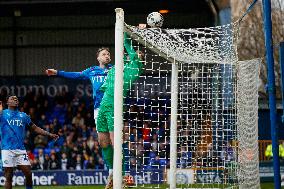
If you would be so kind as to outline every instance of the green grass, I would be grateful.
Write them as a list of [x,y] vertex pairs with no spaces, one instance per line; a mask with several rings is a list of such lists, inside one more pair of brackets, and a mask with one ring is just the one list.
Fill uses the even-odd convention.
[[[91,186],[34,186],[33,189],[104,189],[104,186],[100,185],[95,185]],[[12,188],[19,189],[25,189],[25,187],[14,187]]]
[[[261,183],[261,189],[273,189],[274,187],[274,183]],[[284,187],[281,187],[281,189],[284,189]]]
[[[104,186],[100,185],[94,185],[90,186],[35,186],[34,189],[104,189]],[[261,189],[272,189],[274,188],[274,184],[272,183],[261,183]],[[146,188],[157,188],[157,185],[147,185],[148,187]],[[19,189],[25,189],[25,187],[14,187],[12,188]],[[160,189],[165,189],[168,187],[166,186],[161,186]],[[196,185],[192,187],[203,188],[197,185]],[[211,184],[211,187],[216,187],[217,189],[217,186],[212,186]],[[210,186],[206,186],[206,188],[210,188]],[[146,187],[141,187],[141,189],[143,189]],[[137,189],[140,187],[134,187]],[[283,189],[284,189],[284,187],[280,187]],[[187,188],[186,186],[185,188]],[[222,186],[221,188],[223,188]],[[204,187],[205,189],[205,186]]]

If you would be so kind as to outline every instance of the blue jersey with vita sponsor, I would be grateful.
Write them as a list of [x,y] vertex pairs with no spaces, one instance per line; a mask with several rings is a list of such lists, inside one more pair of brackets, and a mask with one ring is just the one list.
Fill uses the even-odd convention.
[[0,124],[1,144],[1,150],[17,150],[15,149],[21,150],[25,150],[24,142],[25,136],[25,131],[27,125],[29,127],[30,122],[31,124],[31,120],[30,118],[26,113],[18,111],[19,110],[14,110],[4,109],[0,115]]
[[66,78],[79,79],[89,79],[91,82],[93,90],[94,108],[99,108],[100,104],[102,100],[103,95],[103,91],[99,90],[106,78],[108,71],[108,70],[113,66],[109,64],[104,68],[102,68],[98,66],[94,66],[87,69],[81,72],[70,72],[58,71],[58,74],[56,75],[61,76]]

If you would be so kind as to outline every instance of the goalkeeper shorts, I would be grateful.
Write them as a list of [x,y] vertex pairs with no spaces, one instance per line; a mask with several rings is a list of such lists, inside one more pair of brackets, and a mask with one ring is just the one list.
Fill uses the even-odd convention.
[[97,120],[96,123],[96,128],[98,132],[113,132],[114,130],[114,114],[113,107],[100,107],[98,114]]

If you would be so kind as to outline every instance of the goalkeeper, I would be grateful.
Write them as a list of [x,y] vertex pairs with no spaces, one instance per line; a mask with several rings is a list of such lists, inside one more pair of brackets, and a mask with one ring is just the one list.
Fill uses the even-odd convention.
[[[105,92],[100,106],[97,121],[97,130],[100,134],[101,138],[99,139],[103,154],[105,162],[109,169],[109,176],[107,185],[104,189],[111,189],[113,186],[112,180],[113,158],[114,130],[114,92],[115,70],[115,66],[111,69],[110,69],[105,82],[100,89]],[[142,72],[143,65],[141,59],[141,53],[137,54],[131,45],[129,36],[125,32],[124,39],[124,46],[127,52],[128,57],[124,56],[124,77],[123,94],[125,98],[133,82],[138,79]]]

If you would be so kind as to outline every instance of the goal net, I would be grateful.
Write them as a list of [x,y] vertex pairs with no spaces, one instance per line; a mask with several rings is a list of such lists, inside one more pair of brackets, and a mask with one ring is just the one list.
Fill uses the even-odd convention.
[[[239,62],[237,58],[236,47],[236,24],[207,28],[183,29],[169,29],[151,28],[143,29],[125,24],[123,29],[129,36],[127,40],[131,40],[131,47],[143,55],[140,60],[143,64],[141,76],[129,86],[129,90],[123,101],[123,147],[124,165],[126,173],[132,175],[134,180],[133,188],[259,188],[257,127],[258,107],[258,92],[257,88],[259,59]],[[126,50],[124,56],[129,56]]]

